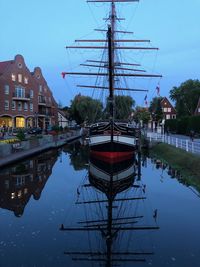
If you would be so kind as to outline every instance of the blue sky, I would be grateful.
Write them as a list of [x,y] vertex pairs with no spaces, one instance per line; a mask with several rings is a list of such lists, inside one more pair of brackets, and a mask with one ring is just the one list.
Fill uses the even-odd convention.
[[[61,101],[62,105],[69,105],[71,99],[79,92],[90,95],[89,89],[77,89],[74,85],[85,80],[71,79],[63,80],[60,74],[63,71],[74,70],[78,70],[77,66],[87,58],[92,59],[98,58],[96,52],[87,53],[86,51],[66,51],[65,46],[73,43],[73,39],[88,38],[98,38],[99,33],[93,32],[93,29],[106,27],[107,22],[101,20],[108,12],[109,8],[109,4],[89,4],[84,0],[37,0],[33,1],[17,0],[0,0],[0,20],[1,24],[0,45],[0,61],[13,59],[16,54],[22,54],[28,67],[32,70],[36,66],[40,66],[47,81],[57,101]],[[128,63],[132,60],[141,61],[147,70],[162,74],[164,77],[160,83],[161,95],[168,96],[169,91],[173,86],[177,86],[182,82],[190,78],[195,79],[199,79],[200,73],[200,15],[199,17],[200,4],[200,0],[170,0],[166,1],[162,0],[142,0],[138,3],[130,4],[119,4],[118,11],[122,17],[126,17],[128,21],[120,23],[120,27],[134,32],[134,36],[126,36],[121,38],[137,38],[150,39],[153,46],[161,48],[158,53],[139,53],[139,54],[128,52],[127,57]],[[146,81],[142,80],[133,82],[135,86],[149,89],[148,100],[155,96],[155,90],[158,80],[152,81]],[[134,96],[140,106],[143,102],[144,94],[138,94]],[[87,80],[85,84],[94,84]],[[100,32],[100,38],[103,38]]]

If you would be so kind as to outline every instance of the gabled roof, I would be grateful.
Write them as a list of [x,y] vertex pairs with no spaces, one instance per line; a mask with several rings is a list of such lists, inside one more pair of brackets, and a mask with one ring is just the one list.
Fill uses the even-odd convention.
[[165,106],[164,103],[165,103],[169,104],[172,109],[173,112],[176,113],[176,111],[172,104],[171,103],[168,99],[167,97],[163,97],[163,99],[161,101],[161,106],[164,107]]
[[11,60],[9,61],[0,62],[0,74],[3,74],[4,72],[7,68],[13,61]]

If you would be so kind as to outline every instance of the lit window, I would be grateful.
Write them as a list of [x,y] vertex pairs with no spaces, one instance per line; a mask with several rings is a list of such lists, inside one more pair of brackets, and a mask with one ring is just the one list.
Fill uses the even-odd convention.
[[5,110],[9,110],[9,101],[7,100],[5,100],[5,102],[4,106]]
[[33,111],[33,103],[30,103],[30,111]]
[[18,102],[18,111],[22,111],[22,103],[20,102]]
[[4,93],[8,95],[9,93],[9,85],[5,85],[4,88]]
[[165,113],[166,112],[169,110],[166,108],[163,109]]
[[15,110],[16,108],[16,102],[14,101],[12,101],[12,110]]
[[24,77],[24,83],[27,84],[28,84],[28,78],[26,77]]
[[20,82],[21,84],[22,80],[22,74],[18,74],[18,82]]
[[25,101],[24,106],[24,111],[27,111],[28,109],[28,105]]
[[25,126],[25,119],[22,117],[16,117],[16,127],[19,128],[24,128]]
[[30,98],[33,98],[34,94],[33,90],[31,88],[30,93]]
[[168,108],[168,112],[171,112],[171,108]]
[[167,114],[166,117],[166,119],[170,119],[170,114]]
[[22,196],[22,191],[20,191],[22,190],[18,191],[18,198],[21,198]]
[[26,188],[24,188],[24,194],[27,194],[28,193],[28,189]]
[[16,76],[13,74],[11,74],[11,77],[12,81],[16,81]]

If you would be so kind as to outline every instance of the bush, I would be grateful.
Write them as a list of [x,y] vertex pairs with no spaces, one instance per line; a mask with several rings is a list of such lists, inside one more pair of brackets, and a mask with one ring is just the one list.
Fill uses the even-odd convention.
[[16,137],[21,141],[25,140],[25,133],[21,130],[17,133]]
[[192,131],[193,131],[198,134],[200,134],[200,116],[192,116],[190,117],[183,117],[178,119],[174,119],[166,120],[165,125],[165,130],[169,129],[169,131],[173,133],[184,134],[188,135]]

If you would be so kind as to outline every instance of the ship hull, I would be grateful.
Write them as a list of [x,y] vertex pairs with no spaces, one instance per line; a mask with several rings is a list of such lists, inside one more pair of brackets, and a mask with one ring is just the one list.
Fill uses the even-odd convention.
[[112,123],[101,123],[93,126],[90,131],[90,151],[91,155],[102,160],[107,161],[116,162],[127,159],[132,158],[134,154],[138,144],[138,136],[137,138],[138,133],[135,129],[127,124],[114,124],[112,127]]

